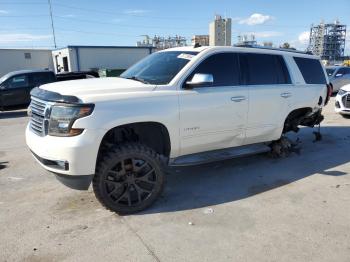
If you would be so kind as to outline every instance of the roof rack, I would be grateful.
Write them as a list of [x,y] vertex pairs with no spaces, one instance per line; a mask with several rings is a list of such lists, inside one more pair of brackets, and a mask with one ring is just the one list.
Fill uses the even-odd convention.
[[268,47],[261,46],[255,45],[236,45],[236,47],[253,48],[262,49],[271,50],[282,51],[295,53],[311,55],[315,55],[310,51],[303,51],[291,49],[280,48]]

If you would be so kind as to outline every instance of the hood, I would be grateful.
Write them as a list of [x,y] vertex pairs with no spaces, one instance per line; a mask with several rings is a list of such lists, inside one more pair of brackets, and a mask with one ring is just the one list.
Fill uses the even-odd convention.
[[350,84],[349,84],[342,86],[341,89],[345,91],[350,92]]
[[40,86],[41,89],[58,93],[62,95],[69,96],[75,96],[79,99],[83,101],[92,101],[94,97],[113,97],[117,95],[139,92],[143,92],[152,91],[155,87],[155,85],[146,84],[133,80],[116,77],[109,77],[107,78],[97,78],[77,80],[65,81],[51,83]]

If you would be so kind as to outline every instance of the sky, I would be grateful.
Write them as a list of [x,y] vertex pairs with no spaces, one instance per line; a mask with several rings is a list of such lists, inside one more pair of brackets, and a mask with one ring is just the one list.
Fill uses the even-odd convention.
[[[274,46],[278,46],[286,42],[299,49],[306,49],[311,24],[317,24],[322,21],[327,22],[334,22],[337,18],[341,23],[349,25],[346,46],[346,54],[350,55],[350,0],[336,0],[332,2],[324,0],[295,0],[291,1],[275,0],[223,0],[219,1],[209,0],[144,1],[138,0],[120,1],[114,0],[51,0],[57,47],[63,47],[69,45],[129,45],[134,46],[136,42],[142,40],[144,35],[155,36],[153,35],[168,36],[181,35],[190,40],[191,36],[197,34],[208,34],[208,26],[216,14],[232,19],[232,43],[236,43],[239,35],[255,33],[258,43],[273,42]],[[25,47],[54,47],[49,10],[48,0],[0,0],[0,48]]]

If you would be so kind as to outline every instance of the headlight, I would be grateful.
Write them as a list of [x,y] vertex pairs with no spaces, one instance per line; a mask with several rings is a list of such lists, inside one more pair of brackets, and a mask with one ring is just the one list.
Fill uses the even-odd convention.
[[338,92],[338,95],[342,95],[346,93],[346,91],[342,89],[341,88]]
[[52,136],[75,136],[81,134],[83,131],[83,129],[76,129],[72,128],[74,121],[80,118],[85,117],[91,114],[94,108],[94,104],[88,104],[86,105],[56,105],[52,106],[51,110],[48,130],[48,134]]

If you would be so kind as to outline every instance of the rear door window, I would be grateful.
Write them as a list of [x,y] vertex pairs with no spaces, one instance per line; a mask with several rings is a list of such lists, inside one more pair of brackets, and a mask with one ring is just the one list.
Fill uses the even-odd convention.
[[325,76],[321,62],[317,59],[306,58],[300,57],[294,57],[294,59],[305,81],[305,83],[310,84],[326,84],[326,80]]
[[32,82],[34,86],[39,86],[44,84],[53,82],[54,81],[53,76],[53,74],[48,72],[45,72],[41,73],[36,73],[32,74]]
[[196,69],[192,72],[187,81],[191,80],[195,73],[207,74],[212,74],[214,82],[212,86],[234,86],[239,85],[240,81],[238,55],[234,53],[220,53],[212,55],[199,64]]
[[244,75],[245,81],[247,85],[265,85],[286,84],[290,84],[291,82],[290,76],[284,60],[282,56],[278,55],[248,53],[247,53],[240,55],[241,65]]

